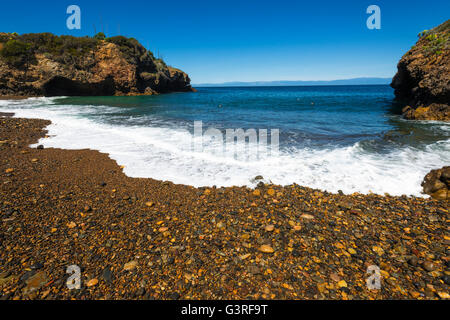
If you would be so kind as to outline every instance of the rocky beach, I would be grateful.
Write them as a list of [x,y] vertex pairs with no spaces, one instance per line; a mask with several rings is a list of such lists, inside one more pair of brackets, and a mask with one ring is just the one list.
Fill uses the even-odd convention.
[[[0,120],[0,300],[34,299],[114,299],[307,299],[448,299],[450,278],[448,218],[448,200],[439,201],[429,198],[333,193],[292,185],[284,187],[260,183],[255,190],[244,187],[220,188],[198,188],[150,179],[128,178],[119,166],[105,154],[90,150],[75,151],[29,146],[45,136],[49,121],[13,118],[4,113]],[[81,290],[69,290],[65,283],[70,275],[66,271],[71,264],[81,267]],[[367,272],[369,266],[380,267],[381,286],[379,290],[368,288],[366,281],[370,276]]]

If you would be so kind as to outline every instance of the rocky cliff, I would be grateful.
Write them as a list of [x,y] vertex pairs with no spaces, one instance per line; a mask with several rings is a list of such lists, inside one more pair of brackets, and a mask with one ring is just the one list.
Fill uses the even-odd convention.
[[394,78],[391,85],[395,90],[395,94],[398,100],[404,103],[403,114],[405,118],[416,120],[433,120],[450,121],[450,19],[439,26],[431,30],[422,32],[419,36],[419,40],[413,48],[403,56],[398,65],[398,72]]
[[121,95],[148,95],[180,91],[192,91],[188,75],[180,70],[167,66],[163,60],[155,58],[152,53],[144,48],[137,40],[120,36],[106,39],[102,33],[94,37],[86,37],[80,38],[69,36],[56,36],[49,33],[20,35],[16,34],[0,33],[0,96],[98,96]]

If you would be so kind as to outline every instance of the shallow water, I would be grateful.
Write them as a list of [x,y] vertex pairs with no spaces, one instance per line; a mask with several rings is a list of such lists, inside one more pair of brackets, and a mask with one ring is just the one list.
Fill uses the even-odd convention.
[[[15,112],[17,117],[44,118],[53,122],[49,129],[50,138],[39,142],[45,146],[72,149],[95,149],[107,153],[121,165],[125,165],[125,174],[134,177],[148,177],[196,186],[212,186],[253,185],[252,178],[259,175],[277,184],[287,185],[293,183],[329,191],[389,193],[393,195],[421,195],[420,182],[429,170],[450,164],[450,125],[437,122],[405,121],[393,112],[393,90],[387,86],[325,86],[314,87],[199,88],[199,93],[179,93],[150,97],[102,97],[40,98],[18,101],[0,101],[0,112]],[[224,133],[226,129],[279,129],[279,148],[256,154],[257,144],[237,143],[237,152],[223,153],[219,141],[206,137],[194,138],[194,121],[203,121],[203,131],[213,126]],[[192,149],[195,143],[203,143],[203,150]],[[257,154],[256,158],[246,157]]]

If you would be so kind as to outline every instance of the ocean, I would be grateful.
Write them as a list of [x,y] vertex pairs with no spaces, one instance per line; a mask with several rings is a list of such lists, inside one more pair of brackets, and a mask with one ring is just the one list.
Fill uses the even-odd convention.
[[[296,184],[333,192],[340,190],[347,194],[356,192],[365,193],[424,196],[421,192],[421,181],[430,170],[450,164],[450,125],[442,122],[405,121],[399,115],[392,88],[385,85],[364,86],[261,87],[201,88],[195,93],[178,93],[156,96],[118,97],[76,97],[32,98],[25,100],[0,100],[0,112],[14,112],[16,117],[49,119],[53,122],[48,128],[50,137],[40,141],[46,148],[91,149],[107,153],[121,165],[125,166],[124,172],[131,177],[150,178],[198,187],[209,186],[256,186],[255,176],[264,176],[264,181],[282,185]],[[195,135],[194,124],[202,121],[203,132],[212,127],[226,137],[226,130],[255,130],[259,135],[267,129],[269,145],[265,153],[259,141],[237,141],[236,152],[222,152],[223,144],[220,138]],[[278,132],[279,145],[269,144],[275,140],[274,132]],[[200,144],[204,149],[194,148]]]

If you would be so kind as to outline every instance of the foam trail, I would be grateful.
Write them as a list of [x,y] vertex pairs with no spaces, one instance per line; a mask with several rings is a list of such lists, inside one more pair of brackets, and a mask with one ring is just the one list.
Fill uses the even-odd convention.
[[211,151],[200,153],[192,151],[192,135],[186,130],[156,126],[148,127],[133,125],[117,125],[105,124],[99,118],[92,119],[85,115],[94,114],[101,108],[102,114],[115,111],[113,107],[54,105],[54,99],[40,98],[14,102],[0,101],[0,111],[15,112],[17,117],[50,119],[52,123],[48,128],[50,138],[38,142],[48,148],[79,149],[92,149],[107,153],[121,165],[125,166],[124,172],[129,176],[173,181],[175,183],[197,186],[234,186],[251,185],[250,181],[256,176],[260,175],[276,184],[287,185],[292,183],[333,192],[340,190],[346,193],[354,192],[399,195],[409,195],[422,196],[420,183],[425,175],[432,169],[446,165],[450,162],[450,139],[429,145],[424,151],[407,146],[384,154],[368,153],[357,143],[350,147],[332,148],[325,150],[303,149],[293,149],[256,161],[248,162],[224,155],[219,155]]

